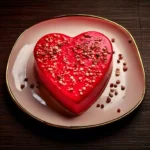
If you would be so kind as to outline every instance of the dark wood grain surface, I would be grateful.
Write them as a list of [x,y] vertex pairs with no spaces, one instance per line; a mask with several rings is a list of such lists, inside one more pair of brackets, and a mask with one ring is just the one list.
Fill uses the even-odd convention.
[[[0,62],[1,60],[0,69],[0,149],[6,149],[10,148],[15,150],[20,149],[40,149],[57,150],[61,149],[68,150],[98,150],[102,149],[123,150],[150,150],[150,0],[73,0],[37,0],[33,1],[17,0],[12,1],[4,0],[0,0]],[[117,22],[129,30],[134,37],[139,48],[143,61],[146,73],[147,81],[147,92],[143,102],[137,110],[127,117],[113,124],[92,129],[80,130],[66,130],[49,127],[38,122],[22,112],[12,101],[6,88],[5,77],[5,72],[7,61],[13,45],[19,35],[27,28],[41,21],[46,20],[54,16],[61,15],[64,14],[91,14],[101,16]]]

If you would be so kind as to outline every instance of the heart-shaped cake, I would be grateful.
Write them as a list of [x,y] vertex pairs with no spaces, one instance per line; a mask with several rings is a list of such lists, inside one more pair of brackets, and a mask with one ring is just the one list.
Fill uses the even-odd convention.
[[74,37],[70,37],[63,34],[57,33],[48,34],[42,37],[37,43],[34,49],[34,53],[36,69],[40,80],[47,90],[57,101],[61,105],[70,112],[76,115],[78,115],[82,113],[90,107],[98,98],[102,93],[106,86],[111,75],[112,69],[112,59],[113,51],[111,43],[109,39],[104,35],[98,32],[92,31],[87,32],[83,33]]

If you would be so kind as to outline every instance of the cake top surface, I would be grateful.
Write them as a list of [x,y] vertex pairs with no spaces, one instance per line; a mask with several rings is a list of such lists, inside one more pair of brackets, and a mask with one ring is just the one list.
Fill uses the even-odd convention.
[[98,32],[93,31],[89,31],[81,34],[75,37],[70,37],[63,34],[57,33],[48,34],[42,37],[37,43],[34,50],[34,54],[37,64],[39,67],[52,83],[56,85],[56,87],[66,94],[70,99],[77,103],[79,103],[83,98],[87,96],[90,91],[98,84],[100,84],[112,60],[112,47],[110,42],[108,38],[102,34]]

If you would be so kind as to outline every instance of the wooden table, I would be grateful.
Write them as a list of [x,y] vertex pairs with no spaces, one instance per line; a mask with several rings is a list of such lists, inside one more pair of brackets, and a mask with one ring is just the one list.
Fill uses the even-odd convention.
[[[61,149],[68,150],[98,150],[102,149],[123,150],[146,150],[150,149],[150,0],[73,0],[38,0],[34,1],[16,0],[1,0],[0,3],[0,56],[1,63],[0,68],[0,149],[10,148],[15,150],[20,149],[34,149],[32,148],[40,149],[57,150]],[[141,54],[143,61],[147,77],[147,92],[144,101],[136,111],[127,117],[115,123],[102,127],[92,129],[80,130],[64,130],[46,126],[33,119],[21,111],[14,103],[7,92],[5,80],[5,72],[7,61],[13,45],[19,35],[27,28],[41,21],[46,20],[54,16],[61,15],[64,14],[91,14],[104,17],[117,22],[127,28],[135,38]]]

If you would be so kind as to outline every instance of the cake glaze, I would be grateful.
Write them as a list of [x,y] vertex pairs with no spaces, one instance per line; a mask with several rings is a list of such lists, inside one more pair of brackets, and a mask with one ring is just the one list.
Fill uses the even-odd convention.
[[106,86],[109,79],[111,75],[112,67],[112,61],[113,51],[111,43],[107,37],[101,33],[93,31],[88,31],[74,37],[70,37],[63,34],[58,33],[54,33],[48,34],[42,37],[36,44],[34,50],[35,64],[39,79],[44,86],[47,90],[57,101],[59,103],[66,109],[73,114],[78,115],[82,113],[90,107],[97,99],[102,93]]

